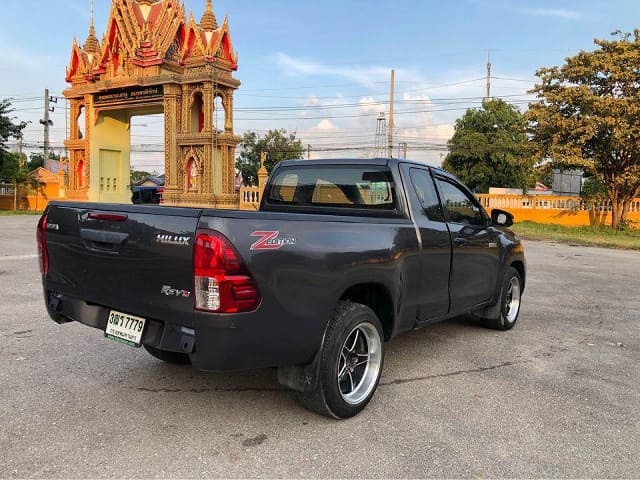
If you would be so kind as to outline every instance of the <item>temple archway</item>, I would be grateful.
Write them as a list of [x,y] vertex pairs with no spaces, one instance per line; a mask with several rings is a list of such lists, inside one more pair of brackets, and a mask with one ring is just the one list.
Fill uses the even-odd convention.
[[114,0],[102,43],[97,39],[92,18],[87,39],[82,47],[74,40],[66,79],[72,86],[63,93],[70,102],[70,135],[65,143],[69,152],[71,177],[67,197],[71,199],[125,203],[131,200],[129,180],[131,149],[130,127],[132,116],[164,114],[165,187],[163,197],[166,205],[205,205],[226,208],[238,207],[238,199],[234,187],[235,148],[241,139],[233,133],[233,94],[240,84],[231,74],[237,70],[237,57],[232,47],[227,17],[219,26],[209,0],[199,23],[190,15],[188,19],[178,0]]

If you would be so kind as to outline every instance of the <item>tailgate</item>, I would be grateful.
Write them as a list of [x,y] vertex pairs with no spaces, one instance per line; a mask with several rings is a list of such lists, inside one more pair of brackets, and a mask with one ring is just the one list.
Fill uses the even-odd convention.
[[45,284],[48,290],[79,298],[92,303],[132,314],[189,325],[193,323],[193,240],[200,213],[200,209],[93,204],[53,204],[47,212],[46,242],[49,258],[49,271]]

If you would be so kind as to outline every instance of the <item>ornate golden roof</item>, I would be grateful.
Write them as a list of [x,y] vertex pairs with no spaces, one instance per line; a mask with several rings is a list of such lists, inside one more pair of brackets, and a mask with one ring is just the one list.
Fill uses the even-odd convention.
[[187,20],[183,4],[176,0],[112,0],[108,23],[102,42],[98,41],[92,21],[89,30],[89,34],[83,48],[79,48],[75,39],[72,48],[72,55],[67,72],[66,80],[70,83],[102,80],[119,75],[127,74],[129,65],[145,68],[167,64],[175,68],[199,61],[207,63],[216,63],[218,67],[230,70],[237,70],[237,56],[232,47],[227,17],[221,26],[217,23],[211,0],[207,0],[205,11],[199,24],[191,17]]
[[98,39],[95,33],[95,29],[92,21],[90,26],[89,33],[84,45],[83,49],[85,53],[92,55],[97,55],[100,51],[100,44]]
[[212,4],[212,0],[206,0],[206,8],[204,12],[200,22],[200,26],[203,30],[208,31],[213,31],[219,29],[218,25],[217,20],[213,12]]

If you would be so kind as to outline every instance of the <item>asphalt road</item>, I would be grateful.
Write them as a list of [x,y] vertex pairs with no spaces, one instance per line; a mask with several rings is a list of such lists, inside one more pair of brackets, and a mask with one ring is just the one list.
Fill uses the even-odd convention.
[[464,318],[405,334],[388,344],[382,382],[369,407],[353,420],[333,421],[306,411],[277,383],[275,370],[225,373],[205,373],[161,363],[143,351],[105,339],[98,331],[78,324],[57,325],[48,319],[43,303],[35,250],[35,217],[0,217],[0,385],[0,477],[587,477],[637,477],[640,473],[640,365],[640,256],[637,252],[567,246],[541,242],[525,242],[530,274],[518,325],[508,333],[487,330]]

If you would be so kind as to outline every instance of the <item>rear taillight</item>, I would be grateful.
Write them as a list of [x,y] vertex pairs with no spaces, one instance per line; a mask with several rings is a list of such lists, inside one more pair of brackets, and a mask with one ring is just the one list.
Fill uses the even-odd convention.
[[221,313],[232,313],[253,311],[260,305],[261,297],[257,285],[240,256],[228,239],[219,232],[211,230],[198,230],[194,248],[194,268],[195,304],[196,310]]
[[40,270],[43,275],[47,275],[48,271],[49,263],[48,254],[46,246],[46,235],[47,215],[43,215],[40,220],[37,226],[37,242],[38,252],[40,260]]

